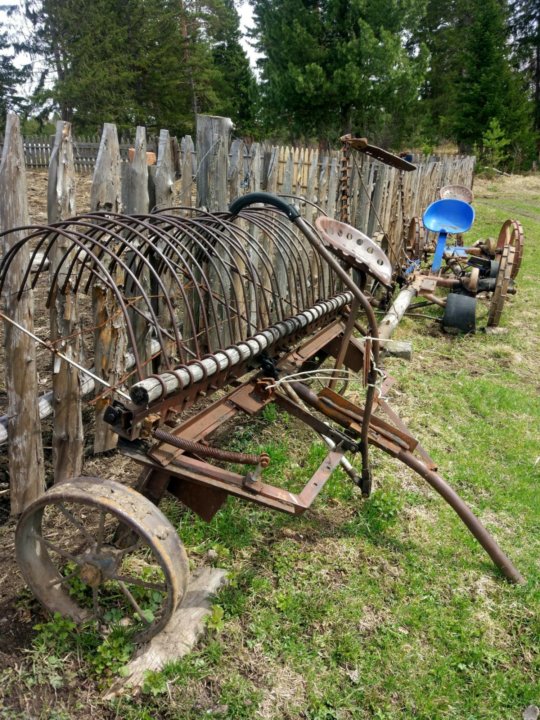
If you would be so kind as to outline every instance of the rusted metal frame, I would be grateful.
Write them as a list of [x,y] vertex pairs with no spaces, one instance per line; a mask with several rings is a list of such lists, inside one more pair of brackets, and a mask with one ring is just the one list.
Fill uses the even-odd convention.
[[[309,293],[310,284],[306,272],[306,265],[310,259],[305,247],[291,232],[290,224],[285,224],[279,215],[270,216],[254,209],[250,211],[242,211],[238,216],[254,225],[264,232],[270,239],[273,245],[279,250],[287,271],[287,283],[289,292],[286,296],[292,296],[291,289],[296,296],[297,308],[315,303],[315,294],[312,288],[311,299]],[[301,253],[305,254],[305,263],[301,262]],[[288,301],[292,309],[292,302]],[[279,290],[278,295],[282,296]],[[292,239],[296,240],[295,244]]]
[[[182,353],[182,339],[178,331],[177,323],[175,322],[173,306],[157,271],[154,266],[153,255],[158,255],[161,261],[165,263],[171,272],[171,276],[176,279],[176,275],[165,257],[157,246],[153,244],[151,239],[146,237],[143,232],[134,226],[135,221],[152,233],[153,229],[138,218],[132,218],[127,216],[115,215],[114,220],[115,225],[138,237],[146,247],[146,251],[142,252],[130,243],[130,236],[127,236],[122,244],[125,251],[131,251],[140,259],[137,268],[133,272],[137,278],[140,273],[143,265],[148,268],[152,279],[160,288],[172,321],[175,343],[180,354]],[[150,298],[146,302],[149,307],[159,338],[162,334],[162,330],[157,318]],[[105,229],[104,225],[100,224],[95,232],[99,237],[110,234],[109,228]],[[85,290],[87,294],[89,287],[88,283]],[[138,280],[136,286],[142,288]],[[169,368],[171,363],[166,359]],[[131,271],[132,262],[128,266]],[[181,285],[178,280],[176,284]],[[115,257],[119,256],[115,252]],[[136,307],[132,308],[137,311]]]
[[[240,276],[241,270],[236,259],[231,251],[228,243],[224,242],[218,232],[201,224],[200,220],[194,219],[189,222],[189,230],[191,238],[198,241],[204,252],[206,261],[213,266],[218,277],[222,290],[222,296],[215,292],[210,284],[207,289],[208,301],[213,304],[215,300],[225,311],[225,320],[230,338],[235,336],[232,310],[237,319],[240,315],[240,303],[233,278],[233,274]],[[216,252],[217,246],[228,256],[232,270],[221,254]],[[223,271],[227,277],[228,288],[223,281],[222,275]],[[242,286],[244,298],[246,301],[246,285]],[[218,332],[218,343],[221,347],[223,341]],[[231,293],[233,300],[231,306],[227,297]],[[221,273],[217,268],[218,264],[222,269]],[[218,262],[214,261],[214,257],[218,257]],[[223,319],[218,325],[223,326]],[[184,222],[187,227],[187,221]]]
[[[212,218],[229,231],[231,236],[238,242],[237,235],[242,235],[247,242],[248,246],[255,251],[260,261],[263,266],[270,281],[271,289],[270,294],[273,302],[280,304],[282,316],[286,315],[284,304],[285,299],[282,295],[280,291],[275,272],[273,272],[273,262],[266,250],[258,238],[247,230],[232,222],[226,217]],[[258,283],[252,281],[254,286],[258,287],[262,291],[262,295],[268,320],[267,322],[271,322],[272,315],[267,296],[268,292],[258,271],[254,265],[248,252],[244,250],[249,267],[253,268],[259,279]],[[264,319],[258,310],[259,321],[264,324]]]
[[[87,256],[93,257],[93,268],[88,268],[91,272],[86,290],[88,291],[91,278],[100,278],[100,273],[104,273],[109,283],[109,288],[119,297],[123,297],[116,292],[116,285],[111,274],[111,267],[107,268],[101,258],[106,254],[111,258],[113,266],[117,264],[130,278],[147,305],[157,337],[161,347],[165,346],[159,323],[150,299],[134,273],[130,270],[128,266],[109,246],[112,237],[136,254],[142,256],[139,250],[133,246],[129,247],[124,238],[109,228],[105,230],[100,226],[96,227],[88,223],[76,220],[76,226],[89,228],[100,235],[106,235],[110,239],[103,243],[88,234],[77,231],[69,223],[69,232],[73,241],[73,235],[82,238],[100,249],[99,256],[89,250],[86,244],[84,248],[87,255],[83,261],[83,266],[87,264]],[[143,376],[142,369],[133,328],[129,318],[127,307],[123,298],[121,306],[126,322],[126,326],[136,361],[137,372],[139,377]],[[53,283],[55,283],[60,268],[60,264],[54,276]],[[49,305],[51,298],[52,286],[47,300]],[[59,225],[55,227],[55,231],[61,230]],[[79,278],[84,271],[81,267]],[[170,361],[166,360],[170,369]],[[161,284],[161,280],[157,280]]]
[[[59,226],[47,226],[47,229],[55,233],[50,242],[50,246],[55,241],[57,233],[62,235],[79,247],[79,250],[84,250],[88,256],[92,257],[96,265],[100,267],[114,294],[121,308],[124,317],[127,317],[127,308],[123,298],[107,269],[102,265],[93,251],[87,248],[84,244],[85,235],[74,231],[68,231]],[[16,252],[25,243],[33,239],[34,234],[31,234],[12,247],[14,252],[10,251],[5,257],[3,263],[3,272],[0,278],[0,290],[2,289],[5,275],[8,271]],[[130,322],[126,323],[128,335],[133,349],[138,376],[142,378],[142,370],[136,347],[136,342]],[[57,270],[51,282],[51,286],[47,300],[46,306],[49,307],[52,299],[52,293],[55,286],[58,273],[62,263],[59,263]],[[19,289],[18,297],[20,298],[25,288],[27,278],[30,271],[30,264]],[[35,276],[30,286],[34,288],[38,280],[38,276]]]
[[[185,218],[155,215],[161,219],[166,218],[167,223],[181,233],[180,237],[169,230],[172,244],[176,247],[176,251],[180,257],[179,248],[188,255],[200,274],[203,282],[202,286],[193,273],[189,271],[194,285],[198,288],[199,308],[202,316],[204,329],[206,334],[206,346],[211,347],[210,336],[211,329],[215,328],[219,344],[223,345],[221,325],[213,298],[214,294],[207,273],[203,270],[202,261],[209,263],[218,277],[224,294],[225,288],[215,261],[202,242],[193,232],[191,226],[186,224]],[[201,287],[207,296],[212,317],[215,325],[210,325],[204,296],[201,292]],[[226,308],[228,325],[231,330],[231,317],[229,307],[224,303]],[[189,249],[188,242],[200,251],[199,257]],[[193,333],[197,336],[197,325],[193,324]]]
[[314,248],[326,261],[361,305],[367,317],[372,345],[373,358],[370,362],[370,369],[368,375],[368,381],[365,404],[365,422],[362,427],[361,441],[362,449],[363,480],[367,481],[371,474],[369,463],[368,437],[370,417],[372,413],[376,396],[376,386],[377,376],[376,369],[379,363],[380,348],[378,327],[374,312],[367,298],[355,284],[347,273],[339,264],[334,256],[324,246],[321,240],[303,219],[299,216],[293,221],[301,230]]
[[[135,405],[129,407],[133,415],[133,424],[140,422],[149,414],[166,410],[170,408],[189,407],[201,393],[207,394],[225,386],[231,379],[240,377],[252,365],[256,356],[251,355],[234,365],[228,364],[221,370],[207,377],[204,381],[200,380],[185,387],[180,388],[165,397],[161,396],[146,405]],[[333,325],[333,321],[339,314],[341,308],[338,307],[315,319],[304,328],[292,328],[284,337],[277,337],[271,327],[267,329],[273,338],[266,349],[271,349],[275,355],[283,348],[287,348],[296,342],[305,339],[306,334],[328,324]],[[329,332],[325,327],[323,332]],[[189,363],[185,368],[189,368]]]
[[[318,280],[317,287],[314,282],[307,283],[305,272],[305,266],[312,268],[312,259],[309,254],[308,247],[294,232],[290,223],[284,218],[283,214],[274,208],[259,208],[249,207],[243,209],[237,216],[252,218],[260,217],[267,220],[268,233],[272,238],[276,231],[274,223],[278,226],[289,247],[295,248],[301,251],[305,257],[305,263],[300,263],[304,279],[306,292],[311,290],[311,296],[307,296],[305,301],[312,303],[316,302],[318,298],[326,295],[325,289],[322,283],[323,281],[322,264],[317,253],[315,253],[316,269]],[[296,279],[293,276],[291,285],[294,287]],[[307,227],[314,231],[311,225],[304,221]],[[312,279],[313,281],[313,273],[311,272]]]
[[[166,471],[170,476],[168,490],[174,494],[174,479],[185,481],[211,488],[222,490],[228,494],[239,497],[259,505],[294,515],[303,513],[307,508],[298,501],[298,496],[285,490],[261,483],[262,487],[255,492],[246,488],[244,476],[231,472],[196,459],[181,455],[166,467]],[[159,471],[163,471],[163,467],[132,443],[119,442],[121,452],[146,467]]]
[[351,452],[358,452],[359,448],[358,444],[353,440],[345,435],[340,431],[337,431],[329,425],[310,413],[287,396],[277,391],[274,395],[274,401],[278,406],[310,427],[316,432],[329,438],[339,447]]
[[[243,273],[237,259],[238,255],[246,267],[246,273],[248,266],[252,274],[248,278],[252,285],[257,285],[256,277],[260,285],[261,280],[257,270],[252,264],[246,249],[231,232],[225,241],[220,230],[227,228],[220,228],[216,225],[205,224],[200,220],[193,220],[192,223],[198,228],[204,228],[200,235],[204,241],[209,243],[210,247],[214,250],[217,243],[231,259],[227,262],[223,256],[218,255],[223,267],[226,271],[230,282],[230,288],[234,294],[236,305],[236,317],[241,319],[240,304],[236,291],[233,276],[242,277]],[[243,302],[247,309],[250,305],[250,300],[248,296],[248,285],[244,283],[242,287]],[[258,299],[255,299],[256,307],[256,315],[262,323],[262,316]],[[217,300],[228,309],[228,302],[225,295],[223,300]],[[247,316],[247,331],[251,332],[252,323]],[[229,330],[232,337],[236,336],[232,326],[229,322]],[[205,237],[206,232],[215,240],[214,244]],[[242,329],[239,321],[237,320],[239,335],[243,334]]]
[[[345,326],[340,348],[336,358],[334,367],[336,370],[341,368],[343,365],[349,343],[355,328],[355,323],[360,307],[357,299],[355,297],[351,304],[349,315]],[[327,386],[330,388],[334,388],[338,379],[332,378]]]
[[304,488],[297,496],[300,505],[308,509],[322,490],[335,469],[339,466],[344,456],[344,451],[337,449],[330,450],[326,457]]
[[190,439],[185,438],[181,433],[176,433],[168,432],[162,428],[156,428],[152,433],[153,438],[165,444],[176,448],[184,452],[201,457],[206,457],[217,461],[224,462],[266,467],[269,463],[269,457],[265,452],[258,455],[225,450],[221,448],[209,446]]
[[338,318],[332,322],[327,323],[316,335],[308,339],[298,348],[277,363],[277,368],[288,370],[289,366],[300,367],[319,352],[324,351],[333,354],[330,350],[334,341],[340,343],[336,336],[343,332],[344,326],[342,319]]

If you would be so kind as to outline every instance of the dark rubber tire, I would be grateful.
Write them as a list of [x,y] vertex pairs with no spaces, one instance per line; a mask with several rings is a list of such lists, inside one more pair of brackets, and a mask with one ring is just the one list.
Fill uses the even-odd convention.
[[457,293],[450,293],[447,298],[442,324],[444,329],[456,329],[460,332],[465,333],[473,333],[476,329],[476,298],[471,296]]

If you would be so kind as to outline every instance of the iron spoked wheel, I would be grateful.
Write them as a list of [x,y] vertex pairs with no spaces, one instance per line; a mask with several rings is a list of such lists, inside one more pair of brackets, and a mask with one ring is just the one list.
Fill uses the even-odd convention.
[[408,229],[407,238],[407,246],[412,260],[422,260],[424,255],[426,236],[425,230],[422,219],[417,216],[411,218]]
[[[77,623],[96,620],[104,633],[114,626],[124,626],[136,642],[147,641],[164,627],[185,593],[188,579],[188,562],[184,548],[173,527],[157,507],[136,491],[112,481],[89,477],[78,477],[54,486],[28,508],[21,517],[16,532],[16,555],[22,574],[39,601],[50,610],[70,617]],[[128,544],[114,541],[120,535],[129,539]]]
[[507,220],[503,225],[499,234],[497,242],[496,250],[502,253],[505,246],[509,245],[515,249],[511,279],[515,279],[519,271],[521,264],[524,248],[524,235],[523,228],[520,222],[516,220]]
[[503,249],[497,275],[495,288],[490,305],[487,324],[488,327],[495,327],[499,324],[503,308],[514,276],[513,271],[517,249],[510,245],[506,245]]

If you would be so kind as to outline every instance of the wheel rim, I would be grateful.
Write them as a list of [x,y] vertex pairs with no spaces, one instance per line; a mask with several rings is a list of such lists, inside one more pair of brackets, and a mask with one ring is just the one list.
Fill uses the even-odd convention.
[[523,228],[520,222],[516,220],[507,220],[503,225],[499,234],[497,244],[497,251],[502,252],[505,246],[512,246],[515,250],[512,269],[511,279],[515,279],[519,271],[522,260],[524,248],[524,235]]
[[506,245],[503,249],[497,275],[495,288],[490,305],[487,324],[490,327],[498,326],[511,282],[513,277],[513,270],[516,253],[516,249],[512,246]]
[[[50,610],[70,617],[77,622],[96,620],[103,631],[107,633],[112,626],[124,626],[136,642],[146,641],[165,626],[184,594],[187,586],[188,568],[187,557],[175,530],[158,508],[140,494],[115,482],[96,478],[76,478],[55,486],[30,506],[19,520],[16,536],[17,560],[26,581],[38,599]],[[131,540],[125,547],[115,539],[122,534]]]

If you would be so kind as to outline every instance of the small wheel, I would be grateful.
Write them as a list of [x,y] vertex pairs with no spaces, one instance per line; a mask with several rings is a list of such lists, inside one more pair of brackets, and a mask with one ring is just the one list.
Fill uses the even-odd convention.
[[[104,632],[114,625],[125,626],[136,642],[146,641],[164,627],[185,593],[188,579],[188,560],[182,544],[174,528],[156,506],[138,492],[113,481],[90,477],[77,477],[54,486],[26,509],[18,524],[16,534],[16,551],[18,564],[25,579],[36,596],[50,611],[71,617],[77,623],[95,619]],[[127,547],[116,541],[119,534],[132,539]]]
[[411,218],[408,229],[407,240],[407,245],[410,256],[412,260],[422,259],[425,251],[426,234],[422,219],[420,217],[416,216]]
[[475,332],[476,326],[476,298],[471,296],[458,293],[450,293],[447,297],[442,323],[444,329],[456,329],[461,332],[466,333]]
[[491,300],[488,317],[487,326],[492,327],[498,326],[509,289],[511,286],[514,275],[513,270],[517,249],[510,245],[506,245],[503,249],[496,280],[495,289]]
[[524,235],[523,228],[520,222],[516,220],[507,220],[503,225],[499,234],[497,242],[496,251],[502,253],[504,247],[508,245],[514,248],[515,252],[512,270],[511,279],[516,278],[520,268],[522,260],[524,248]]

